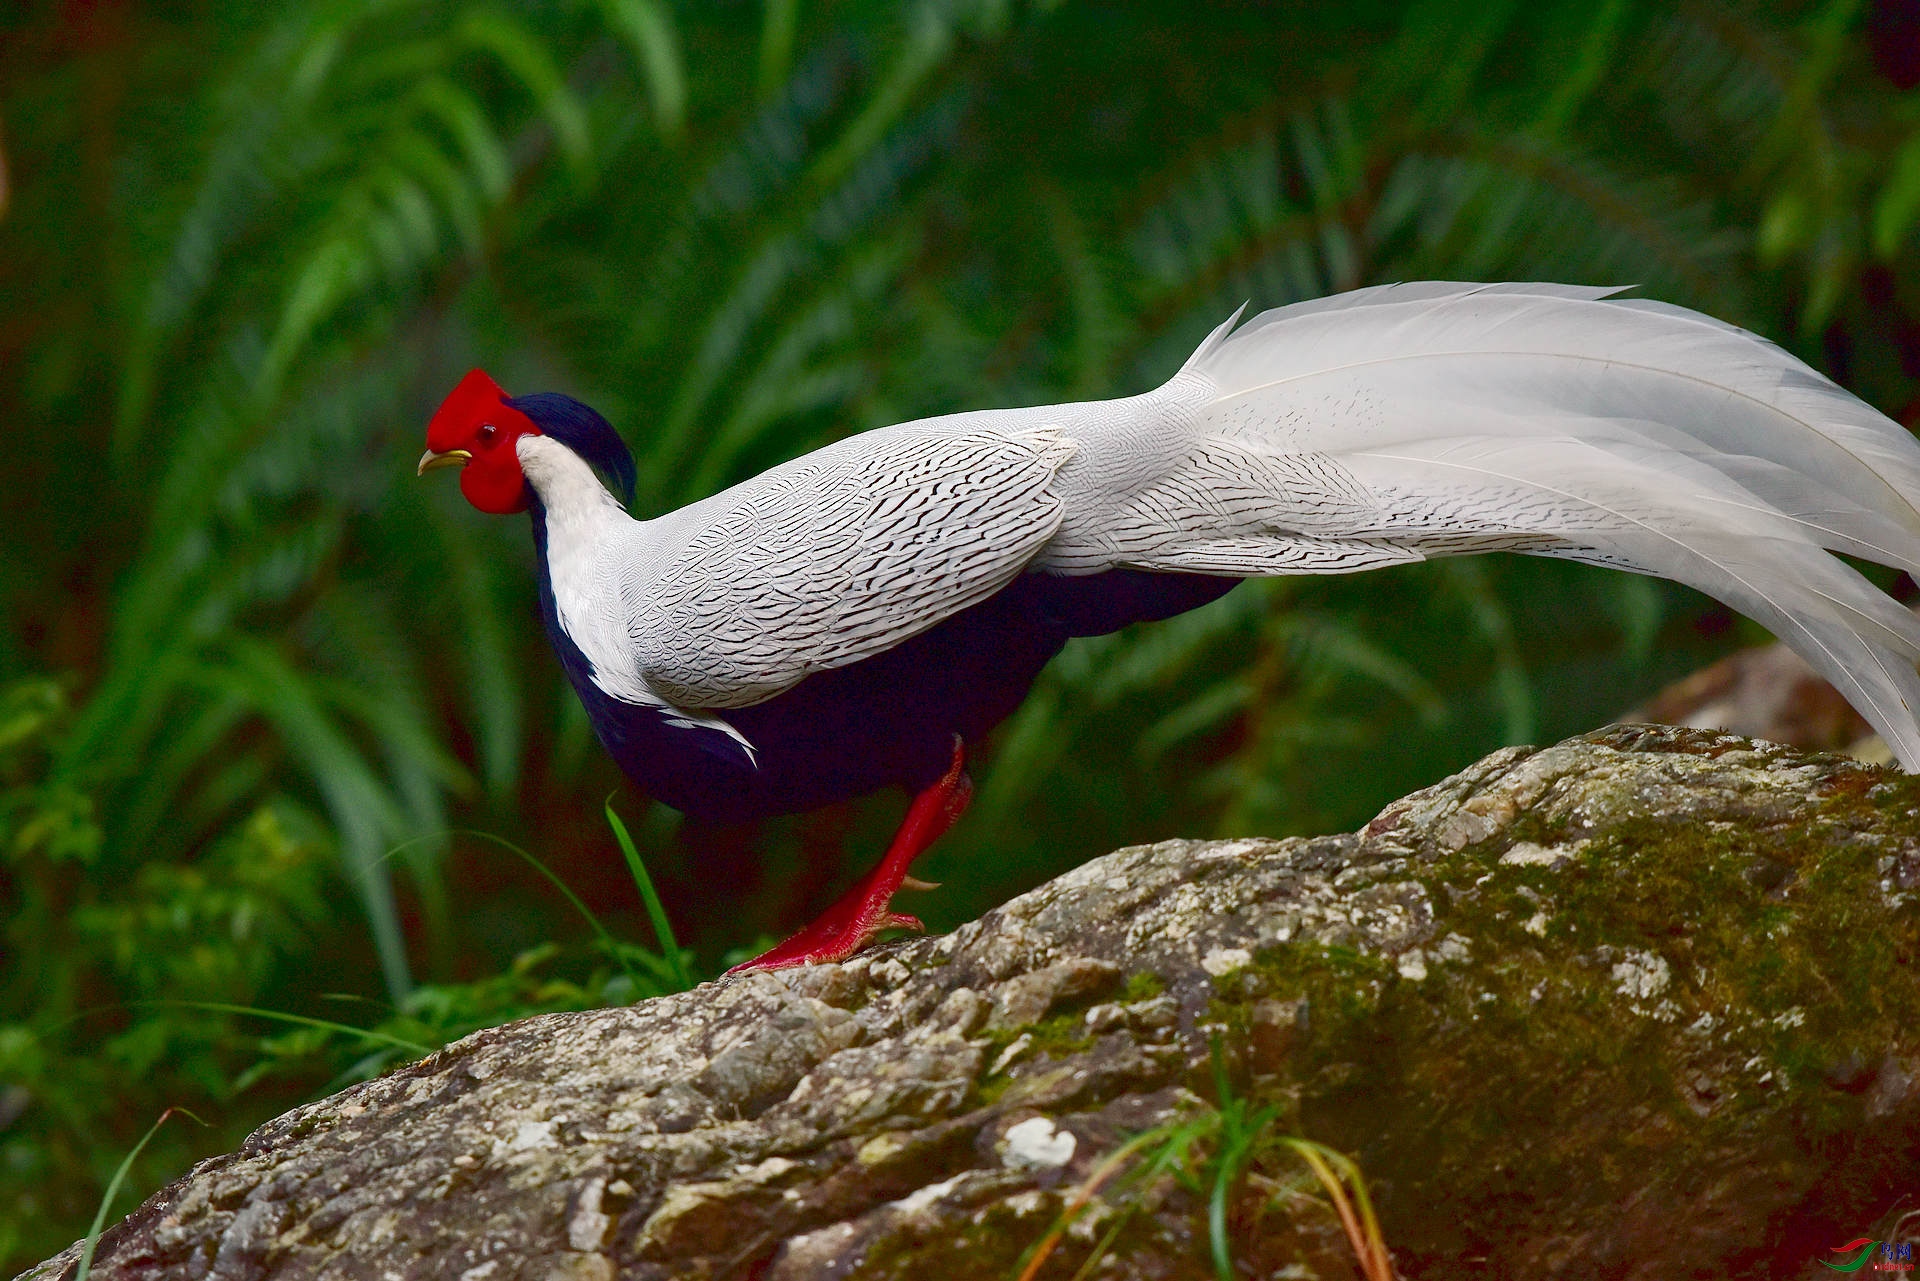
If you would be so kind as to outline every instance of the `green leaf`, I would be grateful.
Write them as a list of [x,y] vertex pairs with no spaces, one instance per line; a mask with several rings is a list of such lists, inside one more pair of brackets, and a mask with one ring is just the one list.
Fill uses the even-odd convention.
[[671,14],[661,0],[601,0],[601,6],[610,26],[629,44],[643,73],[659,135],[672,143],[684,134],[687,91],[687,76]]
[[521,82],[551,126],[559,146],[577,174],[584,175],[591,156],[591,143],[585,110],[556,67],[544,45],[515,21],[497,11],[471,11],[460,25],[461,34],[473,45],[492,53]]
[[1892,259],[1898,253],[1920,215],[1920,133],[1914,133],[1893,155],[1886,179],[1874,204],[1872,214],[1872,238],[1874,252],[1883,259]]

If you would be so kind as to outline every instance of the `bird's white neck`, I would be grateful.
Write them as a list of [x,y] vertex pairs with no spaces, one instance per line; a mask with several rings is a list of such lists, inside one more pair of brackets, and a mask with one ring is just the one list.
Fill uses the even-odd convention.
[[519,462],[545,513],[547,571],[560,625],[594,667],[593,682],[611,695],[629,702],[659,704],[634,669],[626,623],[630,602],[624,598],[621,566],[631,559],[631,544],[639,526],[603,484],[590,466],[568,447],[543,435],[526,435],[515,442]]
[[631,521],[621,504],[605,487],[593,469],[570,448],[543,435],[528,434],[514,442],[523,473],[545,509],[550,539],[564,529],[576,536],[603,529],[610,524],[623,524]]

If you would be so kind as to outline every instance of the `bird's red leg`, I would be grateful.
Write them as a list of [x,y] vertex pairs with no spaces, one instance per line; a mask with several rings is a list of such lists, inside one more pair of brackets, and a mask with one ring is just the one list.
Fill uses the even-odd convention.
[[891,896],[907,881],[910,864],[960,818],[971,798],[972,784],[964,768],[963,744],[956,735],[950,768],[943,777],[916,796],[880,864],[813,922],[767,952],[728,971],[770,970],[847,959],[885,928],[925,929],[917,918],[890,911]]

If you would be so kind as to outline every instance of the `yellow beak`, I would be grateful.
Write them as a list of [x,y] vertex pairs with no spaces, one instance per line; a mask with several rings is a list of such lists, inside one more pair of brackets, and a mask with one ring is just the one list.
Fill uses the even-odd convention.
[[441,453],[429,450],[422,454],[415,474],[420,477],[430,470],[443,467],[463,465],[472,459],[472,454],[467,450],[456,449]]

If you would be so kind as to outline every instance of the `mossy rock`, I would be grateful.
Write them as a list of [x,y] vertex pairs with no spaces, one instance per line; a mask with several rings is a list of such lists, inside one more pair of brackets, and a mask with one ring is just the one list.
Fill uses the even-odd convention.
[[[156,1195],[100,1241],[96,1277],[785,1278],[1012,1278],[1077,1193],[1106,1174],[1038,1273],[1066,1279],[1106,1243],[1090,1276],[1211,1278],[1206,1142],[1150,1179],[1102,1162],[1130,1138],[1227,1110],[1271,1121],[1232,1194],[1228,1241],[1243,1276],[1357,1277],[1359,1267],[1326,1194],[1271,1140],[1294,1133],[1351,1154],[1365,1173],[1398,1268],[1407,1276],[1774,1276],[1818,1273],[1831,1245],[1892,1235],[1920,1180],[1920,783],[1880,768],[1700,732],[1627,726],[1541,750],[1509,749],[1392,806],[1359,833],[1312,839],[1161,843],[1097,859],[949,935],[875,949],[846,964],[733,979],[629,1008],[541,1017],[474,1035],[421,1062],[287,1115]],[[39,1275],[71,1276],[71,1250]]]

